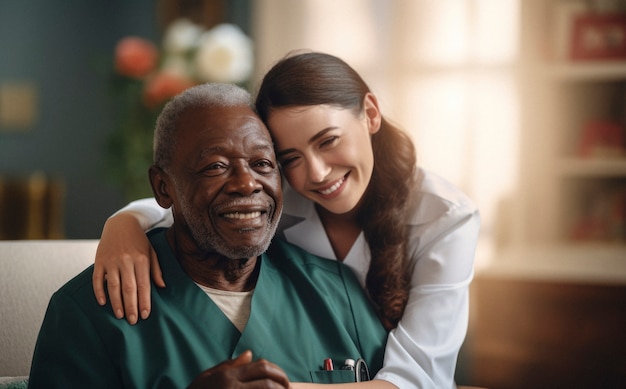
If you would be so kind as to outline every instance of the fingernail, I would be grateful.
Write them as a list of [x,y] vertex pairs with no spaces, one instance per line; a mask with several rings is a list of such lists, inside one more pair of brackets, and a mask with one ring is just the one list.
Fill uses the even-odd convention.
[[143,310],[142,309],[141,314],[142,319],[146,319],[148,316],[148,312],[147,310]]
[[119,319],[123,317],[123,313],[121,309],[117,309],[115,312],[115,316]]
[[128,321],[132,324],[136,323],[137,317],[136,319],[136,315],[132,314],[128,316]]
[[98,298],[97,301],[98,299],[98,304],[102,306],[103,304],[104,306],[106,302],[104,298]]

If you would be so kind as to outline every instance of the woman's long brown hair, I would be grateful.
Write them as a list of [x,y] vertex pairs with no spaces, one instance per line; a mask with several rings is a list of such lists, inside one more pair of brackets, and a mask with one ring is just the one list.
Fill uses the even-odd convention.
[[[410,275],[408,269],[407,234],[407,210],[409,197],[414,184],[414,174],[416,166],[416,152],[413,144],[406,134],[383,117],[379,131],[372,135],[374,162],[373,174],[360,207],[357,217],[371,251],[371,261],[366,280],[366,289],[377,306],[382,323],[388,329],[395,328],[403,313],[408,299]],[[354,69],[339,58],[323,53],[308,52],[287,56],[274,65],[264,78],[257,94],[256,110],[266,124],[273,109],[292,106],[318,105],[323,104],[349,109],[356,115],[362,115],[364,98],[370,89]]]

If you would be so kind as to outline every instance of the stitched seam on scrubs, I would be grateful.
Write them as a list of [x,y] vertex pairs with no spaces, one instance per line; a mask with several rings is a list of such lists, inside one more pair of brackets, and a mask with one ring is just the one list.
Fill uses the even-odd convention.
[[352,322],[354,326],[355,333],[356,339],[358,346],[359,351],[362,352],[363,348],[361,344],[361,339],[358,327],[356,323],[358,322],[355,316],[353,305],[352,301],[351,296],[347,288],[343,271],[341,264],[337,261],[337,266],[339,273],[340,278],[341,278],[344,290],[349,303],[350,309],[350,313],[352,317]]

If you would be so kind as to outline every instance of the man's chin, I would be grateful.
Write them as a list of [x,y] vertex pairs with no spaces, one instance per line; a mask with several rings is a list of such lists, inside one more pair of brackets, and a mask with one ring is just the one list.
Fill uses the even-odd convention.
[[247,246],[241,245],[235,248],[223,248],[222,250],[218,250],[220,254],[228,258],[237,260],[240,259],[247,259],[257,257],[266,251],[266,250],[269,245],[265,246]]

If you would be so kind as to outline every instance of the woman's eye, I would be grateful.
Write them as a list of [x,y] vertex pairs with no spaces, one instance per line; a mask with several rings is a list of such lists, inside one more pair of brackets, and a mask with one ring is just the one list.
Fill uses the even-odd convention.
[[283,168],[286,168],[291,167],[295,165],[299,158],[296,156],[292,156],[294,157],[286,157],[281,159],[280,162],[280,163]]
[[327,138],[326,138],[321,142],[321,146],[323,147],[332,145],[340,138],[337,136],[331,136]]

